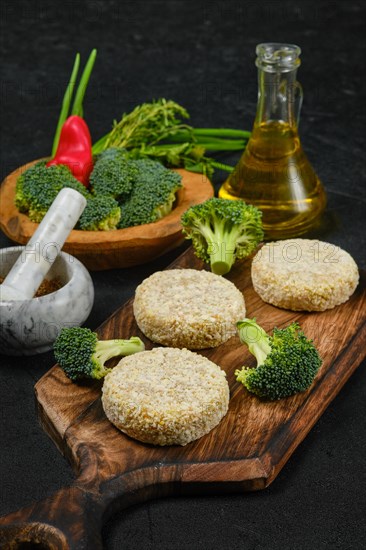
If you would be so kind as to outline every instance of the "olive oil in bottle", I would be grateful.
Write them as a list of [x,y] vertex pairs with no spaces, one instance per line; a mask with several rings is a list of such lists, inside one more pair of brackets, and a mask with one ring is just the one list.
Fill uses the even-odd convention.
[[259,93],[257,113],[251,137],[243,154],[234,171],[220,189],[219,197],[230,199],[241,199],[261,209],[263,213],[263,225],[266,239],[286,238],[299,235],[310,229],[325,207],[326,199],[324,188],[302,149],[297,128],[297,116],[300,110],[302,95],[301,88],[296,79],[296,71],[300,62],[298,56],[300,51],[297,46],[277,44],[262,44],[257,47],[259,74]]

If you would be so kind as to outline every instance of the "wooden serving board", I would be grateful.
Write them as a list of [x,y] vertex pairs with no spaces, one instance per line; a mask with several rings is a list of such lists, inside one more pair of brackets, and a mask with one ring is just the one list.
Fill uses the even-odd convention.
[[[255,365],[255,360],[235,336],[219,347],[201,352],[227,371],[231,394],[229,411],[219,425],[206,436],[185,446],[156,447],[138,442],[119,432],[105,417],[100,400],[100,383],[78,385],[71,383],[56,364],[35,386],[40,421],[46,431],[74,467],[77,477],[72,487],[62,489],[50,498],[3,518],[0,538],[1,548],[11,548],[12,541],[36,540],[49,544],[48,548],[102,549],[100,534],[103,521],[117,509],[152,498],[175,494],[185,494],[260,490],[268,486],[365,356],[366,346],[366,274],[362,272],[359,287],[347,303],[322,313],[291,312],[268,305],[261,300],[252,287],[250,275],[250,261],[237,263],[228,276],[244,293],[248,317],[254,317],[269,332],[274,326],[283,327],[297,320],[307,336],[312,337],[323,359],[323,364],[311,388],[306,392],[275,402],[266,402],[250,394],[235,380],[234,371],[244,365]],[[113,314],[97,331],[102,339],[140,335],[149,350],[154,345],[140,333],[134,321],[131,300]],[[186,267],[205,268],[189,248],[171,267]]]

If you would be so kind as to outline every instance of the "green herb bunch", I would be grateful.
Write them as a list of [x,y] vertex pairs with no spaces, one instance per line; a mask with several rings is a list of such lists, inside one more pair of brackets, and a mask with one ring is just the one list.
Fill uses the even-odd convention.
[[101,138],[93,147],[93,153],[98,153],[110,147],[126,148],[132,158],[149,158],[157,160],[170,167],[182,167],[194,172],[204,173],[211,176],[215,167],[231,172],[233,167],[221,163],[206,155],[207,150],[213,152],[243,150],[251,133],[245,131],[224,129],[204,129],[195,128],[185,123],[189,116],[188,111],[172,100],[159,99],[150,103],[144,103],[136,107],[132,112],[124,114],[119,122],[115,121],[111,132]]
[[[250,136],[250,132],[240,130],[221,128],[195,128],[187,124],[189,115],[185,108],[173,101],[162,98],[136,106],[130,113],[124,113],[119,121],[114,120],[112,130],[98,140],[93,146],[93,154],[97,155],[107,149],[114,147],[127,150],[128,156],[135,159],[148,158],[158,161],[168,167],[181,167],[191,171],[205,174],[211,178],[215,167],[232,173],[233,167],[219,162],[206,154],[227,151],[243,151]],[[71,110],[71,114],[83,115],[83,100],[95,62],[97,51],[93,50],[89,56],[76,91],[74,101],[71,107],[71,99],[80,64],[80,57],[77,53],[67,89],[64,96],[53,145],[52,154],[56,151],[62,126]]]

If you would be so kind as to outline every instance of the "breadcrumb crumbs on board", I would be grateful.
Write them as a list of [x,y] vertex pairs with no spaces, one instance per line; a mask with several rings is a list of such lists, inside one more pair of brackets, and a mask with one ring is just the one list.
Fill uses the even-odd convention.
[[296,311],[323,311],[334,307],[348,300],[358,286],[359,274],[357,266],[352,257],[338,246],[318,240],[302,239],[292,239],[268,243],[261,248],[253,259],[251,272],[254,289],[264,301],[278,307]]
[[102,390],[102,403],[107,418],[120,430],[131,437],[143,442],[158,445],[185,445],[205,435],[218,425],[227,412],[229,401],[229,388],[225,372],[218,366],[205,357],[186,349],[168,348],[155,348],[150,351],[140,352],[122,359],[118,364],[105,378]]
[[199,349],[215,347],[226,341],[236,333],[235,323],[245,316],[245,304],[243,294],[236,288],[234,284],[222,277],[207,271],[201,271],[193,269],[173,269],[155,273],[146,279],[137,287],[133,307],[136,321],[141,331],[153,341],[168,346],[193,349]]

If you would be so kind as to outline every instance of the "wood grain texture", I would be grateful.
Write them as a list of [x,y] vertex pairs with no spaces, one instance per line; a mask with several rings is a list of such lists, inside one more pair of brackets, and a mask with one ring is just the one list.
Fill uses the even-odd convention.
[[[134,266],[148,262],[180,245],[184,239],[182,235],[180,219],[186,209],[213,196],[213,188],[209,180],[203,175],[180,169],[176,170],[182,177],[183,189],[178,191],[176,204],[172,212],[167,216],[151,224],[118,230],[104,231],[90,231],[72,230],[62,249],[78,258],[89,270],[101,270]],[[39,225],[31,221],[28,216],[19,212],[14,203],[16,182],[19,176],[27,169],[38,161],[34,161],[17,169],[5,178],[0,188],[0,227],[9,238],[20,244],[26,244]]]
[[[117,430],[105,417],[100,400],[100,382],[84,385],[73,385],[56,364],[38,383],[35,388],[40,420],[45,430],[72,464],[77,474],[75,484],[47,500],[1,519],[3,543],[8,545],[15,537],[30,537],[39,530],[39,535],[56,541],[54,548],[102,548],[99,534],[102,523],[111,512],[138,502],[171,494],[186,494],[259,490],[268,486],[365,356],[366,350],[366,275],[362,272],[360,285],[347,303],[322,313],[291,312],[265,304],[253,290],[250,275],[250,261],[238,262],[228,276],[244,293],[248,317],[254,317],[269,332],[274,326],[283,327],[297,320],[306,334],[314,340],[323,359],[323,364],[312,386],[306,392],[275,402],[266,402],[250,394],[235,380],[234,371],[243,365],[254,366],[255,360],[235,336],[219,347],[201,352],[227,372],[231,395],[229,411],[219,425],[206,436],[185,446],[156,447],[135,441]],[[148,350],[154,345],[141,334],[134,320],[131,300],[112,315],[97,331],[102,338],[141,336]],[[189,249],[171,267],[186,267],[205,268]],[[92,516],[92,533],[85,527]]]

